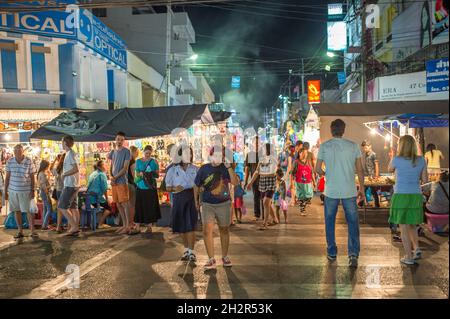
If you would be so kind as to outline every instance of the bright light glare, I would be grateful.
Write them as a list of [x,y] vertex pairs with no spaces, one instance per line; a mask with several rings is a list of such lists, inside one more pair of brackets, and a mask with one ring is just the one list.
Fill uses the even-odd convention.
[[194,54],[189,58],[194,61],[198,59],[199,55],[198,57],[198,54]]
[[327,56],[332,58],[333,57],[336,55],[332,52],[328,51],[327,54]]
[[371,135],[376,135],[376,130],[375,129],[371,129],[370,131]]
[[391,136],[390,135],[386,135],[385,138],[386,141],[390,141],[391,140]]

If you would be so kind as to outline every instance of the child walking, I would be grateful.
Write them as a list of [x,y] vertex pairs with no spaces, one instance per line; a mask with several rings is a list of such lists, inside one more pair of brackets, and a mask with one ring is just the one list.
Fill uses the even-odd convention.
[[235,186],[232,186],[233,198],[232,196],[233,200],[232,204],[233,206],[234,215],[236,219],[237,223],[241,224],[242,222],[242,217],[244,205],[244,201],[243,198],[245,194],[245,192],[241,184],[241,180],[239,176],[240,175],[237,175],[238,181],[239,179],[239,184]]
[[276,173],[277,180],[276,181],[276,187],[273,199],[274,207],[275,205],[275,211],[278,219],[280,222],[280,208],[283,212],[285,224],[287,224],[287,211],[288,205],[286,201],[286,183],[283,179],[284,175],[284,173],[282,169],[278,169]]

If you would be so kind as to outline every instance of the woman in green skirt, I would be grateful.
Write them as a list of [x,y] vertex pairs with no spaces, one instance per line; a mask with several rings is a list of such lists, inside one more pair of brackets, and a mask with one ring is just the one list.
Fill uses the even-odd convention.
[[414,265],[416,260],[421,258],[421,252],[418,243],[418,235],[416,229],[416,225],[423,223],[423,198],[420,185],[426,183],[428,178],[426,162],[424,158],[418,155],[418,150],[416,140],[411,135],[404,135],[399,141],[397,155],[391,161],[389,167],[389,171],[395,173],[396,181],[394,187],[394,194],[391,201],[390,215],[389,222],[393,224],[399,224],[401,232],[402,241],[405,251],[405,257],[401,259],[402,263],[408,265]]

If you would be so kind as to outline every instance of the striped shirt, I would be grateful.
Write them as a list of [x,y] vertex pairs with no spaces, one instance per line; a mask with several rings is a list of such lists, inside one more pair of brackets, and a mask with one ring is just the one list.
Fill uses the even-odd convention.
[[9,191],[22,192],[31,192],[31,180],[32,174],[36,174],[36,169],[34,164],[30,158],[24,157],[23,161],[20,164],[17,162],[15,156],[7,161],[6,168],[6,172],[10,172]]

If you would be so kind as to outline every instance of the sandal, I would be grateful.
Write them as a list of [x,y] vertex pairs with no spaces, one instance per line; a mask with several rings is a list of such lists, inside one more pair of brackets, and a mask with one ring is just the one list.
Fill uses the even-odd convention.
[[14,235],[14,239],[19,239],[24,237],[23,233],[19,232]]
[[259,227],[259,230],[264,231],[264,230],[268,230],[268,229],[267,225],[261,225],[263,226]]
[[137,229],[133,229],[129,231],[128,234],[131,235],[135,235],[140,234],[140,231]]

